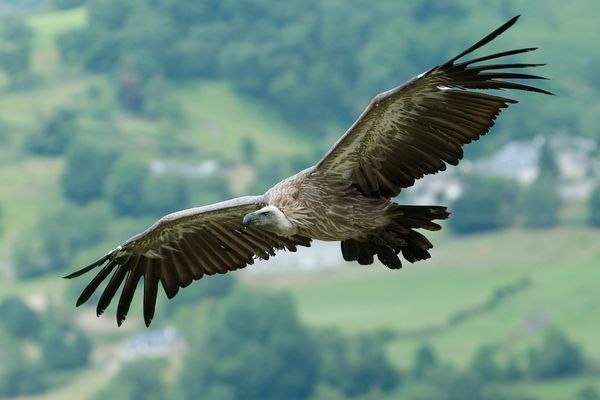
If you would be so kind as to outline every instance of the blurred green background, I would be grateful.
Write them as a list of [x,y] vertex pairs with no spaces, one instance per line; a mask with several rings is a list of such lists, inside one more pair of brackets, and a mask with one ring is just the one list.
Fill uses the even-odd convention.
[[[383,1],[299,0],[280,2],[265,0],[0,0],[0,397],[47,399],[290,399],[329,400],[600,399],[600,295],[600,200],[599,179],[600,51],[599,1]],[[171,301],[160,299],[152,327],[143,327],[140,292],[124,326],[117,330],[112,306],[99,320],[91,306],[74,309],[74,302],[88,278],[65,282],[59,276],[87,264],[167,212],[247,194],[259,194],[283,178],[317,161],[374,96],[455,55],[516,14],[523,14],[517,25],[484,49],[484,53],[533,46],[541,48],[513,60],[549,64],[536,72],[552,80],[536,83],[558,96],[510,93],[521,102],[503,114],[490,135],[468,147],[462,167],[423,181],[400,195],[400,202],[448,204],[453,214],[442,232],[428,235],[435,246],[432,259],[393,272],[380,265],[365,267],[344,263],[336,245],[304,249],[292,257],[281,256],[239,272],[196,282]]]

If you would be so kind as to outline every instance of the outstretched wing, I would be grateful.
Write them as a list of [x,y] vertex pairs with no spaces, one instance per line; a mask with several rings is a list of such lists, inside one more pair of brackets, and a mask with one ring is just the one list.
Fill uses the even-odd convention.
[[139,281],[143,276],[144,288],[143,310],[146,327],[153,319],[159,280],[168,298],[174,297],[179,289],[204,276],[236,270],[253,263],[255,257],[266,259],[275,254],[275,250],[284,248],[295,252],[297,245],[310,246],[310,239],[299,236],[287,238],[242,224],[243,216],[266,205],[263,196],[247,196],[207,206],[180,211],[165,216],[145,231],[131,238],[92,264],[65,277],[72,278],[79,276],[97,267],[103,266],[83,291],[77,301],[77,306],[85,303],[104,280],[112,274],[97,303],[97,315],[101,315],[111,302],[121,284],[125,282],[121,292],[117,309],[117,321],[119,326],[125,319]]
[[536,48],[525,48],[507,51],[456,63],[462,57],[485,45],[516,23],[518,15],[454,58],[412,79],[400,86],[376,96],[358,119],[316,166],[316,172],[320,175],[333,174],[347,179],[365,195],[375,197],[392,197],[398,195],[401,189],[413,185],[415,179],[446,169],[446,163],[456,165],[463,156],[463,145],[475,140],[489,131],[500,111],[515,100],[475,91],[471,89],[515,89],[550,94],[546,91],[526,84],[511,82],[504,79],[546,79],[538,76],[505,71],[506,69],[536,67],[544,64],[505,63],[480,65],[485,61],[530,51]]

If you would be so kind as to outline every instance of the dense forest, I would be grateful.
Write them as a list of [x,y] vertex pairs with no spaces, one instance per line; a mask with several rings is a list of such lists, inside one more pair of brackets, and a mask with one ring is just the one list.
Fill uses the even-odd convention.
[[[12,360],[0,366],[0,397],[60,391],[64,386],[89,398],[161,398],[357,400],[532,399],[527,387],[543,387],[561,379],[580,400],[599,399],[597,350],[587,338],[596,325],[555,323],[551,317],[529,338],[513,348],[509,338],[483,335],[470,341],[463,356],[446,361],[445,333],[463,329],[478,318],[501,311],[532,291],[544,290],[544,276],[521,272],[487,280],[468,302],[452,304],[438,319],[395,325],[399,311],[391,310],[389,324],[361,330],[307,323],[303,309],[315,296],[252,288],[228,275],[205,281],[158,305],[157,329],[174,325],[186,348],[165,358],[118,361],[117,369],[108,365],[109,354],[142,325],[134,316],[118,331],[87,309],[78,314],[72,306],[83,284],[58,280],[58,276],[84,264],[168,212],[248,193],[260,193],[276,181],[314,163],[357,116],[372,97],[448,59],[518,13],[524,15],[516,26],[487,48],[487,52],[538,45],[540,50],[526,55],[527,61],[549,64],[538,72],[551,79],[541,84],[557,96],[514,95],[521,102],[503,115],[489,137],[466,148],[469,161],[488,156],[509,141],[537,137],[583,137],[600,144],[596,122],[600,107],[595,36],[578,31],[599,8],[593,1],[579,8],[558,2],[482,1],[386,1],[296,0],[278,3],[266,0],[231,1],[153,0],[0,0],[0,217],[0,358]],[[538,161],[541,173],[529,186],[514,180],[460,172],[463,194],[450,204],[453,216],[443,231],[466,248],[483,233],[516,228],[543,238],[545,229],[569,245],[591,248],[600,220],[600,185],[585,203],[567,203],[559,195],[556,153],[546,144]],[[576,291],[593,281],[587,271],[573,285]],[[553,264],[552,251],[539,265]],[[316,315],[329,305],[318,304],[312,310]],[[564,240],[571,228],[584,229]],[[565,260],[587,257],[584,250]],[[596,263],[594,258],[582,261],[583,268]],[[435,297],[422,292],[424,304]],[[514,251],[509,245],[494,254]],[[578,316],[566,307],[563,315]]]
[[[358,1],[351,8],[344,1],[293,1],[282,4],[255,0],[239,4],[227,1],[203,2],[202,7],[189,2],[137,0],[123,5],[115,0],[91,1],[89,8],[89,24],[83,29],[66,33],[59,38],[60,53],[66,62],[78,64],[89,71],[110,74],[117,84],[121,106],[133,112],[151,114],[156,112],[156,103],[165,82],[185,82],[192,78],[228,80],[240,92],[266,103],[309,136],[318,137],[348,125],[372,96],[448,59],[500,23],[521,12],[522,5],[512,1],[486,2],[475,5],[466,1],[447,2],[425,1],[415,3]],[[597,135],[590,123],[597,108],[599,86],[592,65],[574,65],[568,81],[560,79],[562,68],[552,67],[545,71],[553,81],[546,86],[561,96],[578,88],[577,103],[589,105],[576,113],[564,101],[530,100],[519,106],[526,109],[501,120],[502,140],[533,136],[547,130],[585,135]],[[537,62],[551,62],[560,50],[546,45],[546,40],[531,40],[526,27],[518,26],[519,30],[485,50],[495,50],[509,46],[545,46],[541,53],[526,56]],[[559,25],[560,15],[544,15],[546,25]],[[535,121],[528,117],[531,112],[538,116]],[[567,86],[575,78],[579,82]]]

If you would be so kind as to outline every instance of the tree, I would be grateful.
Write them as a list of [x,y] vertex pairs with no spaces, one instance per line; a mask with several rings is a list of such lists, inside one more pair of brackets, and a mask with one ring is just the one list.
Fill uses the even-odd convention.
[[139,216],[145,214],[144,199],[144,187],[150,176],[150,172],[147,165],[140,159],[126,156],[121,158],[116,162],[112,171],[106,180],[106,195],[110,202],[116,214],[121,215]]
[[231,293],[235,286],[235,279],[232,274],[224,274],[210,277],[210,279],[204,279],[194,285],[197,286],[192,290],[180,291],[177,296],[166,303],[166,308],[172,311],[184,304],[189,304],[211,299],[222,299]]
[[55,8],[60,9],[68,9],[72,8],[77,7],[85,3],[86,0],[52,0],[52,3]]
[[542,345],[539,347],[534,347],[530,349],[528,354],[529,364],[529,372],[534,378],[543,379],[572,375],[581,372],[585,366],[583,356],[578,346],[567,338],[562,332],[555,328],[550,328],[545,332]]
[[189,193],[187,187],[188,183],[182,176],[174,174],[162,174],[158,175],[150,175],[143,186],[143,196],[142,201],[143,209],[143,213],[150,216],[159,217],[168,213],[183,209],[188,205],[189,199]]
[[487,346],[481,346],[476,352],[471,363],[471,372],[479,377],[483,382],[489,382],[497,380],[502,377],[502,371],[496,360],[496,351],[493,347]]
[[33,153],[41,155],[58,155],[63,153],[70,143],[76,132],[77,128],[75,122],[76,113],[72,109],[62,108],[57,110],[44,121],[38,131],[27,139],[26,144],[28,149]]
[[600,184],[597,184],[591,194],[588,207],[589,209],[589,214],[588,221],[590,225],[596,228],[600,228]]
[[561,205],[561,200],[556,189],[555,180],[549,177],[543,177],[538,179],[530,185],[521,191],[519,202],[523,225],[530,228],[545,228],[555,226],[558,222],[559,213]]
[[559,170],[557,162],[549,140],[545,140],[540,150],[538,162],[539,172],[539,176],[545,178],[547,177],[551,179],[555,180],[559,178]]
[[252,138],[248,137],[244,137],[242,141],[242,154],[244,161],[248,163],[252,163],[254,161],[256,154],[256,144],[254,140]]
[[40,341],[42,349],[42,362],[45,367],[52,370],[66,370],[81,367],[87,364],[92,347],[91,341],[82,331],[75,327],[70,323],[68,324],[62,321],[47,320],[42,329]]
[[600,400],[600,392],[595,387],[591,386],[586,386],[579,391],[577,396],[577,400]]
[[509,226],[514,220],[514,207],[516,202],[518,186],[516,182],[507,179],[495,178],[470,177],[465,183],[462,195],[449,207],[453,215],[449,220],[449,227],[454,233],[461,234],[473,233],[494,230]]
[[33,41],[33,33],[31,29],[24,18],[16,15],[9,16],[11,17],[6,16],[0,19],[0,68],[6,72],[13,85],[22,83],[29,74],[30,68],[30,60]]
[[173,174],[152,174],[146,162],[141,159],[133,157],[123,157],[116,162],[113,170],[106,181],[106,194],[117,215],[141,216],[145,215],[159,217],[167,213],[176,211],[186,207],[189,201],[189,194],[186,182],[183,177]]
[[184,397],[191,399],[204,398],[238,400],[245,399],[249,400],[306,399],[311,395],[318,381],[318,356],[308,330],[300,324],[296,310],[290,298],[282,294],[262,294],[245,292],[234,294],[223,301],[213,316],[204,336],[190,347],[189,355],[186,359],[180,381]]
[[66,197],[72,201],[81,205],[86,203],[103,195],[104,183],[118,157],[118,151],[113,147],[103,142],[94,142],[85,139],[74,141],[69,147],[67,151],[65,168],[61,177],[61,183],[63,191]]
[[43,274],[53,270],[61,270],[68,266],[79,252],[94,245],[103,240],[107,232],[112,216],[106,204],[100,203],[92,203],[84,207],[68,206],[59,208],[42,214],[35,230],[26,232],[15,245],[12,256],[16,266],[16,273],[18,278],[27,278]]
[[143,360],[124,364],[116,378],[110,380],[109,384],[94,395],[93,400],[116,399],[145,400],[159,400],[168,398],[164,383],[161,377],[163,369],[163,364],[161,361],[149,360]]
[[0,320],[7,332],[18,338],[32,338],[38,336],[40,325],[39,315],[18,297],[9,297],[2,300],[0,304]]
[[385,354],[385,346],[388,342],[385,333],[366,334],[355,336],[342,336],[339,331],[332,330],[321,332],[315,337],[320,358],[321,372],[321,381],[349,398],[365,396],[371,393],[388,393],[400,383],[400,375],[390,363]]
[[417,379],[421,379],[425,378],[427,374],[431,369],[437,365],[437,357],[432,347],[424,344],[420,346],[418,350],[416,351],[412,369],[412,375]]
[[0,365],[0,397],[5,398],[25,395],[29,395],[42,392],[48,387],[48,383],[38,364],[28,361],[19,345],[16,338],[8,336],[0,329],[0,357],[3,361]]

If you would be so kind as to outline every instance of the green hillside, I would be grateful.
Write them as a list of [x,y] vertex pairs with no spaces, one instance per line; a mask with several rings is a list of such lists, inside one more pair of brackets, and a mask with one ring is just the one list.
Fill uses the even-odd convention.
[[[600,59],[596,44],[598,2],[505,2],[493,5],[456,1],[452,5],[428,1],[405,3],[360,1],[353,8],[342,2],[296,1],[287,9],[255,0],[235,18],[227,19],[238,8],[229,3],[196,14],[194,1],[138,0],[114,8],[115,0],[72,0],[73,8],[57,9],[58,1],[33,1],[7,16],[31,29],[29,70],[15,78],[0,67],[0,314],[0,358],[12,360],[0,366],[0,398],[9,386],[30,399],[106,398],[133,393],[126,383],[161,384],[168,398],[184,398],[180,379],[201,339],[217,325],[221,304],[238,295],[288,294],[299,314],[299,328],[318,338],[323,329],[336,329],[350,350],[327,368],[357,364],[359,373],[338,368],[340,374],[356,373],[355,377],[324,377],[308,400],[396,400],[412,379],[415,351],[427,343],[450,369],[467,371],[475,354],[485,345],[496,349],[501,365],[512,359],[525,371],[529,351],[541,343],[548,328],[556,327],[578,346],[585,358],[584,372],[540,380],[524,372],[521,378],[490,383],[502,393],[552,400],[575,399],[584,387],[600,391],[600,349],[596,337],[600,329],[598,285],[600,258],[600,231],[585,227],[587,209],[580,203],[563,205],[560,226],[536,230],[518,228],[454,237],[449,230],[427,235],[434,244],[432,259],[392,271],[378,264],[366,268],[340,260],[341,268],[228,274],[233,280],[213,286],[215,276],[194,284],[168,302],[161,290],[152,329],[143,328],[141,290],[137,293],[125,325],[117,330],[114,318],[116,302],[97,320],[93,307],[72,307],[86,282],[58,278],[99,256],[168,211],[259,191],[316,160],[377,91],[399,83],[445,57],[515,14],[524,16],[492,49],[533,44],[541,48],[532,61],[549,63],[542,73],[552,79],[543,86],[558,93],[556,98],[516,95],[521,102],[471,154],[488,153],[510,139],[546,134],[587,136],[599,141],[596,123],[600,86],[594,67]],[[188,346],[160,359],[161,375],[137,380],[120,354],[125,341],[136,334],[174,326]],[[334,385],[369,375],[360,363],[364,359],[384,368],[388,359],[395,372],[398,388],[376,387],[365,393],[347,393]],[[186,169],[214,160],[220,168],[210,176],[167,175],[168,180],[149,173],[148,164],[157,160]],[[38,333],[14,333],[13,321],[25,322],[1,307],[15,299],[24,300],[40,319]],[[52,349],[66,354],[79,336],[87,359],[72,369],[52,364]],[[269,350],[252,348],[223,366],[232,369]],[[43,147],[57,125],[65,143],[50,151]],[[102,65],[101,49],[115,50],[113,63],[97,69],[91,59]],[[361,337],[375,342],[370,359],[361,352]],[[68,171],[80,180],[74,195],[68,193]],[[118,207],[130,192],[138,195],[132,203],[140,208]],[[62,40],[72,40],[81,47],[74,57]],[[0,66],[6,44],[0,28]],[[103,173],[94,173],[106,158],[110,164]],[[238,399],[221,387],[221,399]],[[157,33],[175,41],[166,47]],[[88,198],[84,189],[100,188]],[[0,4],[0,18],[10,7]],[[136,109],[137,95],[144,105]]]
[[[349,332],[389,330],[394,337],[388,349],[392,362],[407,368],[413,361],[414,351],[424,343],[431,344],[442,358],[461,366],[470,362],[475,351],[483,345],[498,346],[503,358],[522,355],[527,347],[539,342],[544,329],[550,326],[558,326],[584,348],[584,353],[597,370],[600,366],[600,348],[595,337],[600,330],[600,319],[592,312],[600,306],[600,299],[597,295],[598,266],[600,262],[600,232],[577,228],[562,228],[549,231],[510,231],[460,239],[439,235],[432,235],[435,246],[432,260],[406,266],[400,271],[389,270],[382,266],[364,267],[349,265],[323,273],[311,272],[260,274],[245,276],[248,285],[289,290],[297,301],[301,316],[308,324],[325,327],[335,325]],[[515,386],[515,392],[537,396],[544,399],[573,399],[581,388],[590,385],[600,389],[598,375],[585,378],[566,379],[546,384],[534,383]],[[501,300],[492,309],[481,312],[451,326],[447,326],[448,320],[459,312],[476,308],[488,301],[498,289],[525,280],[530,284]]]
[[[600,360],[600,350],[593,334],[600,329],[600,318],[590,318],[589,312],[599,305],[595,290],[600,250],[597,245],[600,233],[578,228],[562,228],[550,231],[536,232],[511,231],[462,239],[446,237],[434,237],[433,260],[406,266],[400,271],[392,271],[381,267],[365,268],[350,265],[343,269],[296,282],[292,275],[286,282],[285,287],[290,290],[298,301],[302,317],[311,324],[324,325],[335,324],[349,331],[387,328],[399,333],[424,330],[430,327],[443,326],[452,314],[482,304],[492,296],[495,290],[524,279],[531,280],[528,286],[500,302],[494,309],[472,317],[440,333],[425,334],[415,338],[397,338],[391,350],[397,363],[408,362],[415,347],[425,341],[431,342],[440,353],[459,364],[468,361],[473,351],[483,343],[502,345],[507,352],[518,351],[535,339],[535,333],[547,324],[560,326],[586,348],[586,352],[593,360]],[[537,321],[543,321],[541,325],[528,334],[528,325]],[[560,243],[556,250],[548,249],[548,243]],[[269,282],[269,277],[259,276],[258,280]]]

